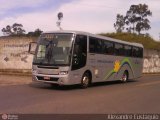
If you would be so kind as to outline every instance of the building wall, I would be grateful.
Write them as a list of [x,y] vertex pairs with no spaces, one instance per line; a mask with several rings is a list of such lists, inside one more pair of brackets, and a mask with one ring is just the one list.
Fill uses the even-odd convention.
[[33,55],[29,54],[28,53],[29,43],[35,41],[35,38],[23,37],[1,37],[0,40],[0,70],[20,70],[31,69],[32,64],[30,63],[32,63]]
[[145,50],[144,53],[144,60],[143,69],[143,73],[160,73],[160,51],[154,50]]
[[[29,43],[37,40],[37,38],[21,37],[1,37],[0,40],[0,71],[22,71],[26,70],[30,71],[32,67],[32,63],[33,55],[29,54],[28,54],[27,50],[28,52]],[[160,73],[160,51],[152,50],[146,50],[145,48],[144,53],[144,58],[143,73]]]

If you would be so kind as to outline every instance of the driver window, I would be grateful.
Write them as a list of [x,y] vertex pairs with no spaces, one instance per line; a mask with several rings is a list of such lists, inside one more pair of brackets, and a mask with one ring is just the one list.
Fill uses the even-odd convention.
[[85,66],[86,65],[87,53],[87,36],[81,35],[77,35],[76,38],[74,46],[74,49],[72,61],[72,70],[80,69],[81,68]]

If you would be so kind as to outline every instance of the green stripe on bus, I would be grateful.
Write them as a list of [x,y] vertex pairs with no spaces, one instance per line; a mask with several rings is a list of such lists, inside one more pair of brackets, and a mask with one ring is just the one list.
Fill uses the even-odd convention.
[[[120,68],[126,63],[128,63],[128,64],[130,67],[133,74],[134,77],[134,75],[133,67],[132,66],[136,67],[137,66],[133,65],[129,59],[130,58],[124,58],[121,62],[120,64]],[[114,67],[107,75],[106,74],[103,80],[105,80],[109,78],[112,74],[117,73],[114,71]],[[119,72],[120,69],[118,71]]]

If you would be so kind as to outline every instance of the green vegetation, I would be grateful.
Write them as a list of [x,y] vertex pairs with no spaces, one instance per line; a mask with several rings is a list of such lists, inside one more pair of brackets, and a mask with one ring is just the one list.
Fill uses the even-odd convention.
[[151,49],[160,50],[160,42],[156,41],[148,35],[140,35],[128,33],[104,33],[100,34],[100,35],[109,37],[122,40],[124,41],[133,42],[139,43],[143,44],[144,48],[147,49]]
[[14,36],[15,35],[19,36],[20,35],[24,35],[25,34],[25,30],[23,29],[23,25],[22,24],[14,23],[14,24],[10,26],[11,25],[8,25],[4,28],[2,30],[3,34],[6,35]]
[[18,23],[14,23],[13,25],[8,25],[4,28],[2,28],[2,30],[0,31],[2,31],[4,35],[11,36],[15,37],[13,36],[19,37],[17,36],[22,37],[20,36],[24,37],[26,36],[33,37],[31,36],[36,37],[40,36],[40,35],[43,31],[38,28],[38,30],[37,28],[34,32],[30,31],[32,32],[28,32],[28,34],[26,34],[24,28],[23,30],[23,25]]
[[154,40],[148,33],[144,34],[141,34],[142,31],[149,31],[147,30],[151,29],[150,22],[148,18],[150,16],[152,16],[152,12],[149,9],[148,5],[144,4],[139,4],[137,5],[131,5],[129,9],[126,13],[126,15],[117,14],[116,18],[116,22],[114,24],[114,28],[116,29],[116,33],[111,33],[99,34],[101,35],[109,37],[126,41],[130,42],[134,42],[143,44],[144,48],[147,49],[151,49],[160,50],[160,42]]
[[137,32],[140,36],[141,32],[142,31],[146,31],[150,29],[151,29],[150,22],[148,18],[148,16],[152,16],[152,12],[149,9],[148,5],[144,4],[140,4],[136,5],[131,5],[130,8],[126,13],[126,15],[117,14],[116,22],[114,23],[114,27],[116,30],[116,32],[122,32],[126,29],[129,33],[133,33]]

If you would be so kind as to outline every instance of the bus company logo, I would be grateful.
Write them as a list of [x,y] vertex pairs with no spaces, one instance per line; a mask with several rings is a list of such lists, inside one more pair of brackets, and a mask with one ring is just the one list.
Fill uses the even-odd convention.
[[7,120],[8,119],[8,115],[6,114],[2,114],[2,118],[3,120]]
[[116,60],[114,64],[114,72],[118,72],[120,68],[120,61],[118,60]]

